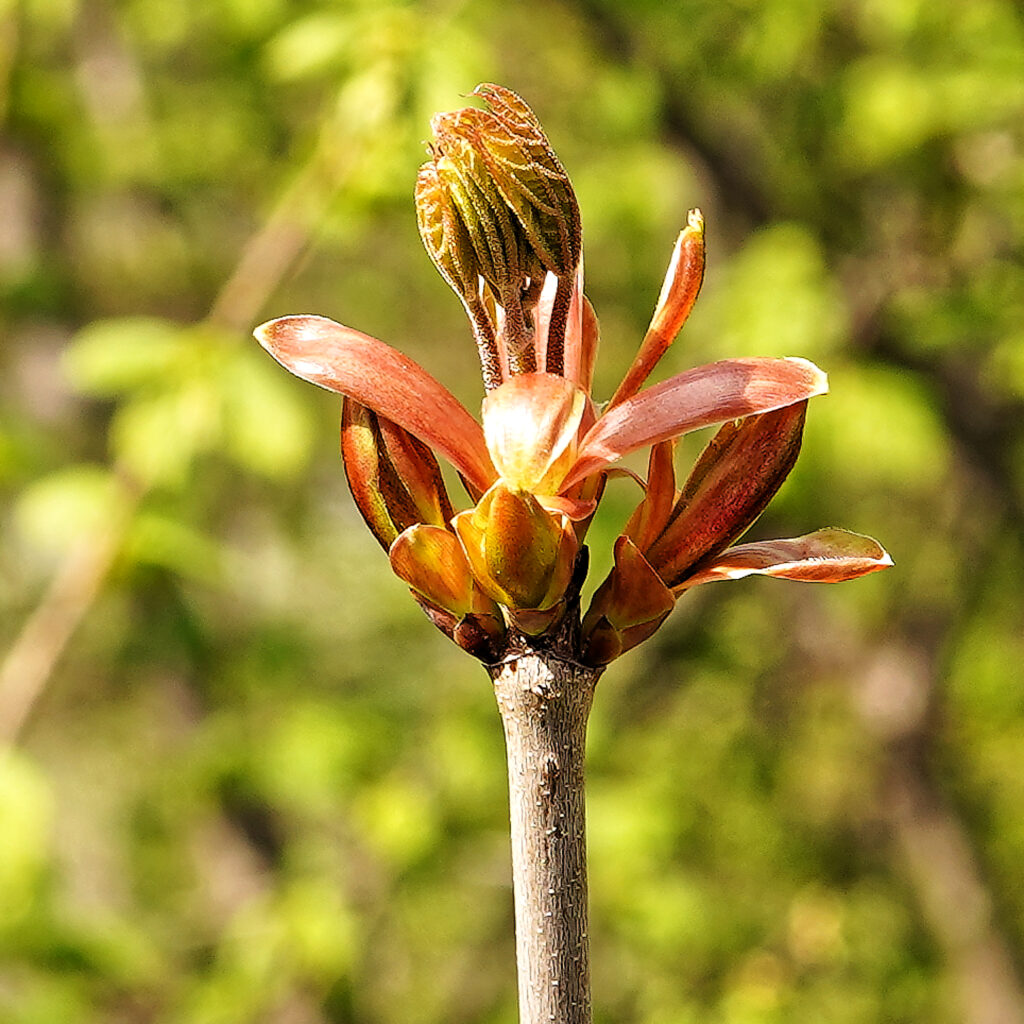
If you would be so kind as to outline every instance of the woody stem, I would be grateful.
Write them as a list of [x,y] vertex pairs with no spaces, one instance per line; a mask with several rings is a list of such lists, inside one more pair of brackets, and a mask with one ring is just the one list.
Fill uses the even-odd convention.
[[492,670],[496,696],[505,734],[509,777],[512,859],[521,1024],[591,1024],[585,819],[584,760],[587,721],[599,672],[544,653],[531,652]]

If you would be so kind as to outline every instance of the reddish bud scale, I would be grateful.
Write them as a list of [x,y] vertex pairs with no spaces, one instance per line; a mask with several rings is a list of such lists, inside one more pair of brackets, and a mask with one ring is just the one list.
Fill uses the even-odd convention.
[[687,226],[679,235],[657,305],[647,332],[637,355],[608,405],[609,409],[635,394],[676,337],[696,301],[703,279],[705,260],[704,222],[699,210],[691,210]]
[[782,409],[725,424],[704,450],[686,483],[668,521],[658,537],[644,550],[647,558],[669,587],[680,584],[694,564],[725,549],[747,530],[764,509],[789,474],[799,453],[806,410],[806,401]]
[[716,557],[705,559],[681,585],[676,588],[677,593],[696,585],[718,580],[737,579],[750,575],[761,575],[803,582],[832,583],[848,581],[892,566],[892,559],[874,538],[831,527],[802,537],[742,544],[728,550]]
[[675,501],[675,478],[673,460],[676,442],[672,440],[653,445],[650,456],[645,497],[628,522],[624,532],[641,552],[646,552],[668,523]]
[[584,657],[588,664],[604,664],[651,636],[660,626],[674,607],[675,598],[629,538],[621,535],[615,544],[615,567],[595,594],[583,623]]
[[444,526],[452,517],[453,512],[436,458],[424,444],[403,429],[377,415],[350,397],[343,402],[341,429],[341,446],[343,465],[354,501],[371,531],[386,551],[407,527],[422,523]]

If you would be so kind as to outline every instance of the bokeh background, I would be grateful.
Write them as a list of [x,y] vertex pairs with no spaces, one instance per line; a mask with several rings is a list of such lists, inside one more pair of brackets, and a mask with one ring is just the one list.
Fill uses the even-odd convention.
[[[479,80],[506,83],[532,103],[575,182],[583,212],[589,293],[603,322],[597,397],[608,396],[642,336],[685,210],[701,206],[708,224],[709,266],[703,297],[659,374],[734,355],[804,355],[830,371],[833,393],[812,403],[801,462],[751,537],[789,536],[836,524],[880,537],[897,562],[894,570],[833,589],[757,579],[705,587],[685,599],[655,639],[612,666],[599,687],[588,756],[596,1024],[1017,1024],[1024,1019],[1024,265],[1024,15],[1015,0],[733,0],[729,2],[425,0],[4,0],[0,23],[0,1020],[23,1024],[512,1024],[515,998],[502,736],[484,672],[427,624],[353,511],[336,456],[338,400],[287,376],[248,337],[254,323],[285,312],[321,312],[401,346],[477,408],[481,390],[466,321],[419,245],[410,194],[432,111],[456,108]],[[591,536],[598,570],[637,493],[618,482]]]

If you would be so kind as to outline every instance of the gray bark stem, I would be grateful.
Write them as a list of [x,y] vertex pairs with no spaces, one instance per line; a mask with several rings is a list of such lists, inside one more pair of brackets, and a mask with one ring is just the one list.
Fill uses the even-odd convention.
[[591,1024],[585,817],[584,762],[587,721],[599,672],[545,653],[532,652],[491,669],[505,734],[508,763],[520,1024]]

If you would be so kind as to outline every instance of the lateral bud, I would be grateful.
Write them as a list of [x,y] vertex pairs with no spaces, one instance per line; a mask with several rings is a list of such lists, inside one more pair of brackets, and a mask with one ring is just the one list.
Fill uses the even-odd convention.
[[414,525],[423,523],[444,527],[454,515],[437,460],[427,446],[405,430],[347,396],[343,402],[341,426],[341,449],[344,469],[354,501],[369,528],[386,552],[401,532]]

